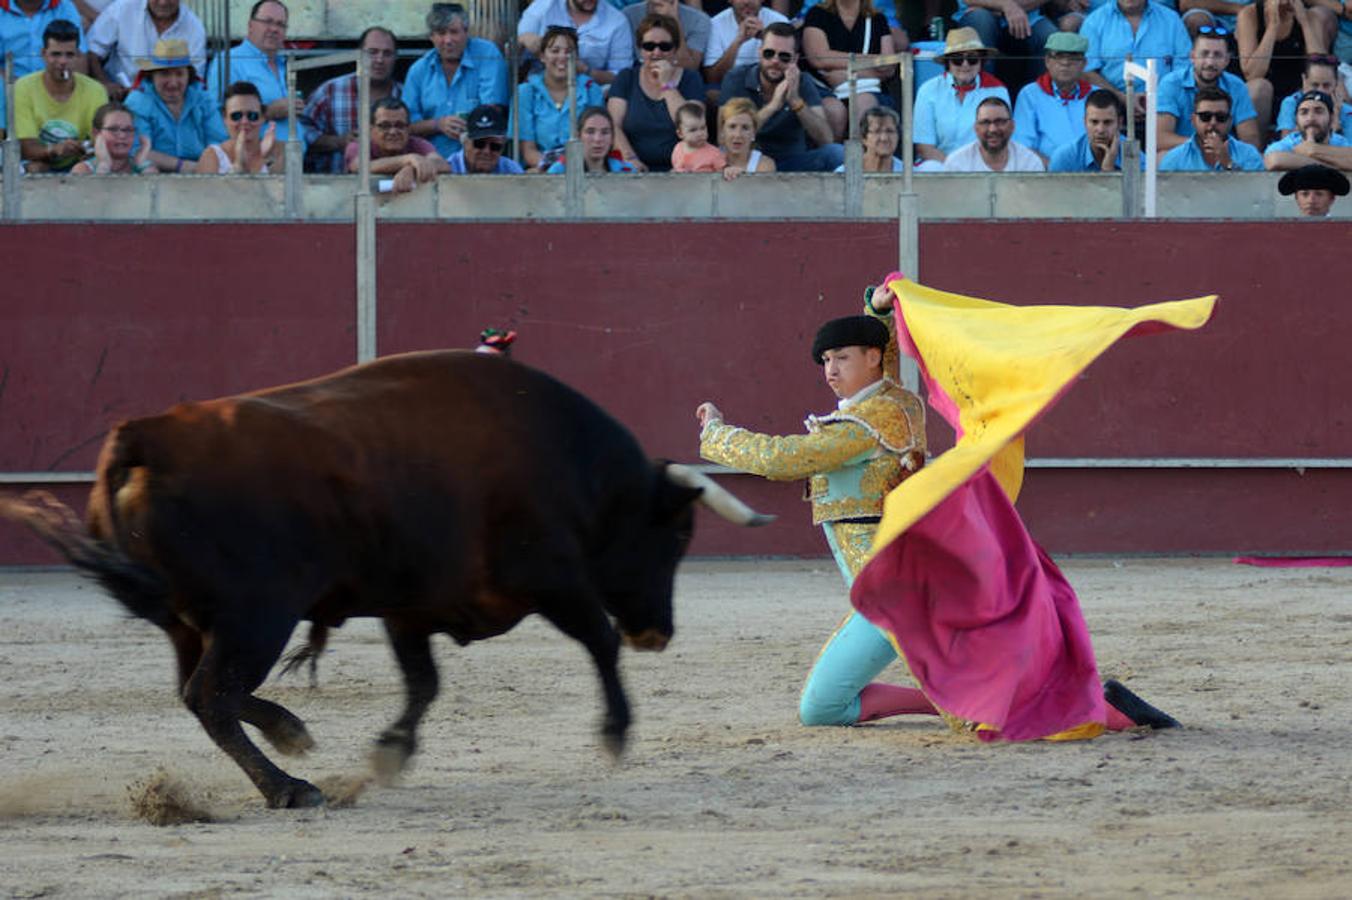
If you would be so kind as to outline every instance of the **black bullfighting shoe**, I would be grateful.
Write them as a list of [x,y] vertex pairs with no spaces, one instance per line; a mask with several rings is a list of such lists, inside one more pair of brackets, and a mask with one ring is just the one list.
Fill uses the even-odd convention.
[[1115,679],[1110,679],[1104,683],[1104,696],[1106,701],[1138,726],[1146,726],[1156,729],[1181,727],[1181,723],[1166,713],[1146,702]]

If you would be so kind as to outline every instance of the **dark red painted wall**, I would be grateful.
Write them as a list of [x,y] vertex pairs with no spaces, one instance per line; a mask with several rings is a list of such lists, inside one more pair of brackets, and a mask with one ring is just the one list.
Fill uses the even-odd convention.
[[[698,447],[693,407],[711,398],[737,423],[763,430],[798,432],[804,414],[832,405],[805,348],[821,320],[857,309],[863,284],[891,268],[897,252],[894,227],[878,222],[688,223],[383,223],[379,230],[380,352],[469,345],[484,325],[510,325],[522,332],[516,356],[579,387],[632,427],[653,455],[692,460]],[[1352,236],[1345,223],[1109,223],[1005,221],[926,224],[921,237],[922,280],[943,289],[1020,303],[1133,304],[1218,292],[1224,298],[1216,320],[1202,332],[1127,341],[1098,362],[1029,437],[1030,456],[1352,457],[1352,413],[1344,348],[1352,345],[1352,319],[1339,286],[1352,282],[1352,259],[1335,251]],[[171,403],[265,386],[337,369],[355,358],[354,230],[348,225],[209,224],[205,225],[29,225],[0,227],[5,293],[0,309],[0,470],[89,470],[104,430],[121,418],[158,411]],[[1351,550],[1352,474],[1344,472],[1032,471],[1021,504],[1032,528],[1054,551]],[[703,524],[696,553],[817,554],[823,549],[795,485],[772,485],[739,476],[728,483],[756,503],[782,515],[781,523],[756,533]],[[6,525],[0,528],[0,562],[52,561]]]

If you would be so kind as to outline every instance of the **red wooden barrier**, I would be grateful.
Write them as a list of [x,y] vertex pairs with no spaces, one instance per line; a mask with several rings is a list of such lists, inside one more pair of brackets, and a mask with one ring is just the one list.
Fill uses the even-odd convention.
[[[525,223],[470,224],[386,222],[378,228],[380,352],[469,345],[484,325],[510,325],[522,332],[516,355],[585,391],[631,427],[653,454],[690,461],[698,447],[693,408],[713,398],[733,422],[761,430],[799,431],[804,414],[833,404],[806,349],[819,322],[857,309],[863,284],[893,267],[896,231],[886,222]],[[922,280],[939,288],[1014,302],[1134,304],[1220,292],[1223,300],[1215,321],[1202,332],[1125,342],[1097,364],[1028,438],[1032,457],[1352,457],[1352,405],[1345,396],[1344,347],[1352,345],[1352,319],[1336,286],[1352,280],[1352,259],[1312,248],[1338,246],[1350,236],[1346,223],[1117,223],[985,221],[925,224],[921,237]],[[155,412],[176,401],[221,395],[323,373],[352,362],[355,345],[354,235],[351,226],[221,223],[197,225],[28,225],[0,227],[6,297],[0,308],[0,471],[87,470],[105,430],[121,418]],[[1059,552],[1339,551],[1349,549],[1352,471],[1032,470],[1021,506],[1035,533]],[[704,522],[695,553],[819,555],[824,545],[808,522],[799,487],[738,478],[728,482],[740,493],[783,516],[780,524],[753,533]],[[55,561],[11,528],[0,528],[0,563]]]

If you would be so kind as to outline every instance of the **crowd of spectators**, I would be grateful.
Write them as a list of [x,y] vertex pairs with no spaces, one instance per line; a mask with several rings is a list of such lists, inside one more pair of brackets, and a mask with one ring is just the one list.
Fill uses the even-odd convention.
[[[375,23],[357,40],[370,65],[372,106],[360,110],[355,74],[334,76],[304,97],[287,95],[289,9],[282,0],[260,0],[251,7],[243,40],[208,61],[204,25],[180,0],[0,0],[0,48],[13,58],[14,127],[28,172],[129,173],[275,173],[284,166],[289,123],[294,116],[307,172],[355,172],[361,117],[372,123],[372,171],[402,192],[447,173],[562,173],[567,141],[576,132],[587,172],[720,172],[729,178],[770,171],[841,171],[852,118],[864,147],[864,172],[898,171],[901,129],[896,66],[869,63],[912,45],[891,0],[547,0],[530,0],[521,13],[516,37],[523,65],[513,72],[502,47],[472,34],[470,14],[459,2],[432,2],[425,18],[430,47],[399,76],[399,36]],[[1352,58],[1352,20],[1339,0],[959,0],[933,58],[940,70],[916,88],[912,126],[917,172],[1113,171],[1125,164],[1128,120],[1144,135],[1144,85],[1138,81],[1128,110],[1126,59],[1157,61],[1157,133],[1160,171],[1296,170],[1311,164],[1352,170],[1352,110],[1337,54]],[[851,91],[846,62],[853,53],[861,65]]]

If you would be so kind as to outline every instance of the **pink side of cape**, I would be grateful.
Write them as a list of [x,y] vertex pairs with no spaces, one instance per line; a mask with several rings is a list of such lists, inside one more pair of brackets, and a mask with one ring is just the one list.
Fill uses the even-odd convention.
[[[894,637],[927,697],[954,716],[995,727],[978,733],[983,740],[1036,740],[1089,723],[1105,723],[1107,715],[1090,636],[1073,589],[1043,549],[1032,539],[1009,499],[990,472],[984,467],[893,542],[881,549],[855,580],[851,600],[860,613]],[[896,322],[900,348],[919,361],[931,407],[958,430],[958,407],[930,376],[900,316]]]
[[982,470],[876,555],[853,584],[852,601],[861,614],[894,636],[923,691],[935,705],[961,718],[993,726],[998,730],[979,732],[983,740],[1035,740],[1091,722],[1106,723],[1106,711],[1090,637],[1074,591],[1054,563],[1030,537],[1009,500],[988,470]]

